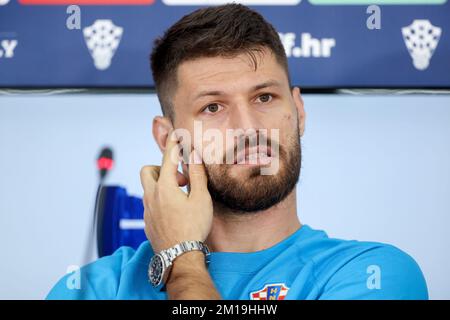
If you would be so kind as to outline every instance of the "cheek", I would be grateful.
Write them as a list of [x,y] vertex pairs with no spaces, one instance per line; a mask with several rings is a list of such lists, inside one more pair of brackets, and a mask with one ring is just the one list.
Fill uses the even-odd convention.
[[294,114],[290,113],[287,113],[283,115],[283,120],[287,122],[294,123],[295,123],[295,118]]
[[279,139],[278,139],[281,145],[286,145],[296,134],[297,130],[297,126],[296,115],[292,113],[288,112],[281,114],[277,121],[279,121],[275,127],[274,125],[274,128],[278,128],[279,135]]
[[289,112],[282,112],[284,113],[280,113],[277,117],[273,117],[272,119],[272,123],[271,128],[276,128],[280,130],[280,132],[288,132],[292,130],[296,125],[295,116],[293,113]]
[[282,128],[282,130],[287,130],[286,134],[289,135],[295,134],[295,132],[299,129],[297,128],[298,124],[297,117],[296,113],[287,113],[283,115],[283,119],[282,121],[284,125]]

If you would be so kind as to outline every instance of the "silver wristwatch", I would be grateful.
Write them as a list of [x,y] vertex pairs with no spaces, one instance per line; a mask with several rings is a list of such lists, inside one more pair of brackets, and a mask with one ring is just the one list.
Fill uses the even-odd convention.
[[158,290],[160,291],[164,288],[172,265],[174,260],[179,256],[187,252],[191,251],[198,250],[202,251],[205,255],[205,263],[208,264],[209,260],[210,252],[207,246],[203,242],[199,241],[184,241],[168,249],[164,250],[157,254],[152,257],[150,261],[148,273],[150,283]]

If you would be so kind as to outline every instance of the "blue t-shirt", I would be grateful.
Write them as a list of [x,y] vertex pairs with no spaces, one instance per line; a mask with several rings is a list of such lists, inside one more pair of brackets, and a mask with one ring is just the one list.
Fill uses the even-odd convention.
[[[421,270],[412,257],[393,246],[374,242],[352,241],[329,238],[325,232],[303,225],[299,230],[270,248],[250,253],[212,252],[208,269],[216,287],[223,299],[251,299],[258,300],[283,299],[287,300],[316,299],[428,299],[427,286]],[[129,247],[122,247],[110,256],[104,257],[82,268],[78,273],[79,286],[70,285],[75,274],[68,274],[57,283],[48,295],[46,299],[167,299],[167,292],[157,292],[148,281],[148,266],[153,253],[150,243],[146,241],[136,250]]]

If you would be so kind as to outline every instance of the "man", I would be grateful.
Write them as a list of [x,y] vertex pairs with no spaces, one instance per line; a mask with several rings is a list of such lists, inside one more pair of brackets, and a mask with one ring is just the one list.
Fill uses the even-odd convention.
[[[411,257],[395,247],[379,243],[331,239],[322,231],[318,231],[300,223],[296,206],[296,188],[301,166],[301,150],[300,139],[305,129],[305,112],[299,88],[291,88],[285,52],[275,29],[257,13],[242,5],[231,4],[198,10],[182,18],[157,40],[151,56],[153,75],[164,115],[153,119],[153,135],[163,153],[162,166],[145,166],[140,173],[143,187],[147,241],[136,250],[124,246],[114,253],[82,268],[80,290],[68,290],[65,277],[48,294],[48,299],[284,299],[428,299],[426,284],[419,267]],[[232,130],[231,145],[218,140],[228,135]],[[177,170],[181,159],[183,174]]]

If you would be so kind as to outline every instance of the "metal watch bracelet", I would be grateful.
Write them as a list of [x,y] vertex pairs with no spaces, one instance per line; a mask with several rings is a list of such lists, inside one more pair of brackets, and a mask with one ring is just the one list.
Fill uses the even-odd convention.
[[171,271],[174,260],[178,257],[187,252],[198,250],[203,252],[205,256],[205,264],[208,265],[210,261],[210,252],[207,246],[203,242],[199,241],[194,241],[184,241],[168,249],[163,250],[159,253],[156,254],[151,258],[148,272],[149,280],[152,284],[157,290],[161,291],[165,290],[165,284],[168,278]]
[[191,251],[197,250],[202,251],[205,255],[205,261],[208,265],[209,261],[210,252],[208,247],[203,242],[199,241],[194,241],[190,240],[188,241],[184,241],[168,249],[160,251],[160,254],[166,258],[166,261],[172,264],[175,259],[176,258],[184,253]]

